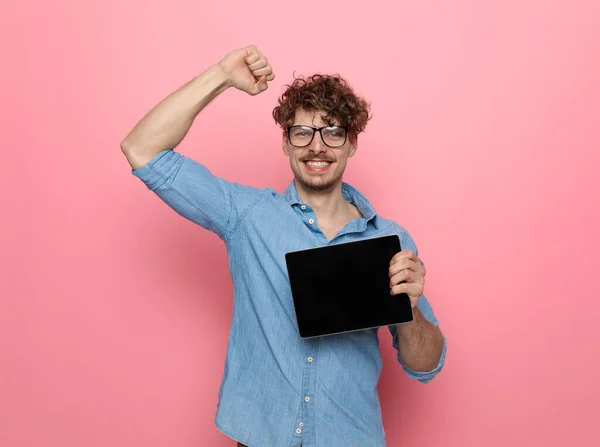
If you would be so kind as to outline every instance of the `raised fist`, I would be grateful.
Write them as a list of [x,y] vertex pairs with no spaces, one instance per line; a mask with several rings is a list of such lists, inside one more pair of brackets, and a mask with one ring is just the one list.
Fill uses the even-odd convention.
[[230,85],[251,95],[256,95],[264,91],[268,88],[268,81],[272,81],[275,76],[271,67],[267,59],[255,46],[251,45],[244,48],[235,50],[229,53],[219,64],[224,72]]

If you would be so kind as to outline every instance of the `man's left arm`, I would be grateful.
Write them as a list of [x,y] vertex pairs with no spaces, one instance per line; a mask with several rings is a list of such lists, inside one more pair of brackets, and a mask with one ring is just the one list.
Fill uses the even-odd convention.
[[418,255],[416,247],[410,236],[405,232],[403,239],[403,250],[395,255],[390,262],[389,274],[390,278],[390,291],[391,295],[407,294],[410,300],[413,312],[413,321],[389,327],[393,338],[393,346],[398,350],[398,359],[410,377],[417,379],[424,383],[428,382],[442,369],[445,358],[446,346],[446,340],[439,327],[437,320],[429,303],[423,294],[426,270]]
[[426,372],[434,370],[440,361],[444,344],[444,339],[439,328],[427,320],[417,307],[413,307],[413,321],[396,325],[396,330],[398,334],[399,344],[399,355],[404,365],[413,372]]

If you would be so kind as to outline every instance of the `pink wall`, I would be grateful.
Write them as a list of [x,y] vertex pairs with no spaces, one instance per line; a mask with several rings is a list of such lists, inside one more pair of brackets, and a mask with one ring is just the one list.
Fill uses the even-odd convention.
[[201,115],[180,149],[230,180],[283,190],[291,177],[270,112],[283,85],[296,73],[339,72],[372,101],[374,117],[345,178],[367,194],[382,215],[395,219],[411,231],[428,266],[427,292],[449,340],[446,369],[427,387],[408,380],[395,360],[388,333],[382,333],[384,365],[380,391],[389,446],[597,446],[600,354],[598,262],[600,235],[600,3],[596,1],[403,1],[349,6],[347,0],[309,4],[275,1],[186,2],[64,2],[12,2],[0,20],[2,50],[0,126],[1,142],[0,421],[0,447],[234,446],[213,424],[232,308],[230,279],[221,241],[173,213],[132,176],[118,144],[136,122],[157,101],[234,48],[254,42],[267,54],[279,77],[265,94],[253,98],[230,90]]

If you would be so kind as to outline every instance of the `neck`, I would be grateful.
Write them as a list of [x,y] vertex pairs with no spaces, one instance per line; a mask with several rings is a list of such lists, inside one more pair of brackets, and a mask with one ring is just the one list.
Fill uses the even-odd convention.
[[319,214],[320,217],[328,219],[345,212],[348,210],[349,204],[344,198],[342,192],[342,183],[341,181],[327,190],[311,190],[302,186],[299,182],[295,181],[296,190],[302,202],[311,206],[315,212]]

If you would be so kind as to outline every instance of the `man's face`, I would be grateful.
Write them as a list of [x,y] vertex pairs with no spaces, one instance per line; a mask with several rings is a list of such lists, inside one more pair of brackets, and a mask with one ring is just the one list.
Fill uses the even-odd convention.
[[[344,144],[339,147],[330,147],[326,145],[320,133],[316,132],[310,144],[305,147],[296,147],[289,142],[288,134],[284,132],[283,139],[283,152],[290,157],[290,164],[296,180],[307,190],[318,191],[325,191],[333,189],[341,180],[348,158],[353,156],[356,151],[356,142],[348,135]],[[324,122],[322,116],[326,113],[318,112],[308,112],[302,109],[297,109],[293,126],[306,126],[319,128],[328,126],[328,123]],[[325,129],[323,133],[330,144],[334,144],[336,134],[329,135]]]

